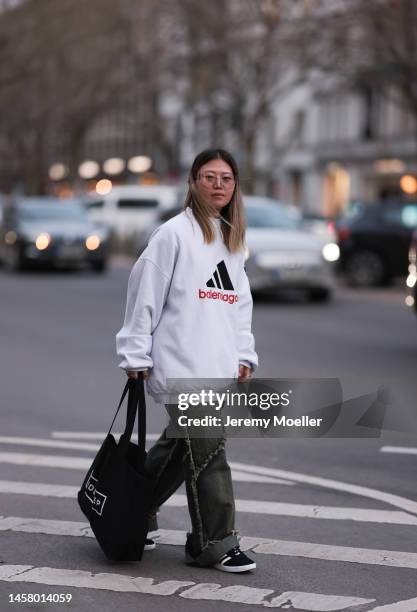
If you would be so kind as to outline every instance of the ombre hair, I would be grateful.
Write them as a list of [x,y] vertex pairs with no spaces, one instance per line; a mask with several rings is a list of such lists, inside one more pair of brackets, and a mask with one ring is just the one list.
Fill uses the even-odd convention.
[[202,231],[205,242],[209,244],[215,240],[215,229],[211,219],[218,210],[211,203],[202,201],[197,191],[196,182],[200,168],[207,163],[213,160],[220,159],[224,161],[231,167],[235,181],[235,187],[230,202],[220,211],[221,229],[224,243],[230,252],[242,251],[245,247],[245,236],[246,222],[240,187],[239,173],[237,165],[232,155],[224,149],[217,148],[213,149],[207,149],[198,154],[191,167],[188,180],[188,190],[184,204],[184,210],[190,207]]

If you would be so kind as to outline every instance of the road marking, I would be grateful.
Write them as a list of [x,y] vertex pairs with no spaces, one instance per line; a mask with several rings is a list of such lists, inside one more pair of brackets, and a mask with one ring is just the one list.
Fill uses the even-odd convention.
[[[6,436],[0,436],[0,444],[21,445],[37,447],[58,448],[77,450],[99,451],[100,444],[95,444],[83,442],[78,442],[63,440],[55,440],[38,438]],[[121,434],[113,434],[117,441]],[[132,435],[132,441],[137,441],[137,434],[134,438]],[[103,442],[107,434],[104,434],[101,440]],[[153,440],[156,438],[147,438],[149,440]],[[148,434],[153,436],[155,434]]]
[[84,523],[79,521],[69,521],[45,519],[17,517],[10,516],[6,517],[0,516],[0,531],[13,531],[27,533],[38,533],[48,535],[78,536],[95,537],[88,523]]
[[[402,568],[417,569],[417,553],[376,549],[369,549],[327,545],[298,541],[278,540],[266,538],[243,536],[239,542],[241,549],[259,554],[299,557],[329,561],[345,562]],[[50,535],[82,537],[94,537],[88,523],[84,522],[55,520],[9,516],[5,517],[0,517],[0,531],[9,531]],[[186,539],[186,532],[179,530],[168,530],[160,529],[152,536],[158,544],[184,546]]]
[[410,553],[406,552],[375,549],[370,549],[328,545],[313,543],[279,540],[277,540],[272,543],[263,543],[251,550],[257,553],[299,557],[329,561],[336,561],[402,568],[417,569],[417,553]]
[[267,603],[264,598],[274,593],[274,589],[267,589],[250,587],[243,585],[236,585],[224,587],[216,583],[200,583],[179,594],[182,598],[197,600],[213,600],[256,605],[264,605]]
[[412,599],[395,602],[389,604],[378,606],[368,611],[370,612],[415,612],[417,609],[417,597]]
[[230,467],[234,469],[286,479],[296,482],[305,483],[317,486],[344,492],[380,501],[393,506],[410,513],[417,514],[417,502],[413,500],[379,490],[340,481],[293,472],[271,468],[256,466],[239,462],[229,462]]
[[[241,463],[233,462],[228,462],[232,468],[246,472],[254,473],[283,479],[294,483],[298,482],[335,490],[380,501],[398,508],[407,512],[417,514],[417,502],[406,498],[375,489],[367,487],[320,477],[312,476],[306,474],[287,471]],[[98,436],[102,439],[103,434],[94,434],[79,432],[53,432],[52,437],[66,437],[70,435],[89,436]]]
[[25,465],[45,467],[50,467],[79,470],[87,470],[91,465],[93,459],[91,458],[49,455],[31,454],[8,452],[0,452],[0,463],[5,463],[17,465]]
[[[235,504],[237,511],[246,513],[279,516],[287,516],[301,518],[332,520],[339,520],[398,525],[417,525],[417,517],[398,511],[392,511],[373,509],[353,508],[286,503],[257,500],[236,499]],[[21,482],[15,481],[0,481],[0,493],[17,494],[40,496],[68,498],[76,498],[80,486],[56,485],[44,483]],[[183,494],[173,494],[163,505],[169,507],[187,507],[187,497]]]
[[295,486],[293,482],[263,475],[251,474],[247,472],[236,470],[231,470],[232,480],[236,482],[252,482],[265,483],[278,484],[288,486]]
[[14,445],[25,445],[37,447],[43,447],[81,450],[96,451],[101,447],[97,444],[94,444],[75,442],[44,439],[37,438],[4,436],[0,436],[0,443]]
[[76,498],[78,491],[80,487],[67,485],[56,485],[44,483],[21,482],[15,481],[0,481],[0,493],[18,494],[62,498]]
[[[0,452],[0,463],[5,463],[17,465],[24,465],[78,470],[87,471],[90,467],[94,458],[51,455],[32,454],[28,453]],[[269,476],[256,474],[238,470],[232,470],[232,479],[237,482],[270,483],[289,486],[295,484],[289,481]],[[51,441],[53,445],[59,442]],[[84,443],[83,446],[93,446]],[[62,442],[62,444],[71,444],[66,442]]]
[[180,589],[196,583],[191,581],[167,580],[154,585],[154,579],[117,574],[103,573],[93,574],[87,571],[62,569],[55,568],[12,565],[0,566],[0,579],[9,582],[25,582],[72,587],[80,587],[125,592],[134,592],[168,596],[174,594]]
[[236,510],[249,513],[275,515],[303,518],[335,520],[347,520],[363,522],[409,525],[417,525],[417,517],[398,511],[374,510],[375,509],[340,507],[274,502],[247,500],[242,500],[236,499]]
[[409,454],[413,455],[417,455],[417,448],[411,447],[406,447],[388,446],[384,446],[380,448],[380,452],[387,453]]
[[371,603],[376,599],[364,599],[356,597],[350,597],[334,595],[323,595],[314,593],[300,592],[294,592],[285,592],[278,596],[273,598],[269,603],[264,603],[264,607],[276,607],[282,609],[290,609],[320,612],[329,612],[348,609],[352,610],[358,606]]
[[375,599],[321,594],[316,593],[288,592],[277,595],[269,601],[264,598],[274,593],[274,589],[266,589],[250,587],[243,584],[224,587],[217,583],[196,583],[191,581],[169,580],[155,583],[153,578],[134,576],[129,576],[112,573],[93,573],[86,571],[24,565],[2,565],[0,569],[0,580],[8,582],[25,582],[67,587],[76,587],[124,592],[133,592],[146,594],[168,596],[176,594],[186,599],[201,600],[211,600],[252,605],[261,605],[265,607],[299,609],[317,612],[332,612],[375,602]]
[[[377,500],[405,511],[417,515],[417,502],[406,498],[375,489],[334,480],[271,468],[256,466],[239,462],[229,462],[231,469],[240,472],[268,476],[280,480],[305,483],[372,499]],[[0,456],[0,462],[24,465],[30,465],[74,469],[89,469],[92,459],[75,457],[61,457],[53,455],[43,455],[2,452]]]
[[[94,440],[103,441],[109,432],[90,432],[68,431],[56,431],[51,433],[51,437],[55,439],[82,440]],[[146,433],[146,439],[150,441],[159,439],[161,434],[155,433]],[[132,434],[132,440],[137,441],[137,434]],[[114,436],[118,438],[121,436],[121,433],[113,433]]]
[[367,603],[368,604],[374,602],[374,599],[366,599],[351,597],[302,592],[285,592],[273,598],[269,601],[263,599],[274,591],[269,590],[238,585],[223,587],[214,583],[203,583],[194,586],[179,594],[182,598],[197,600],[211,600],[235,602],[256,605],[262,605],[265,607],[285,609],[313,611],[319,612],[344,610],[356,606]]

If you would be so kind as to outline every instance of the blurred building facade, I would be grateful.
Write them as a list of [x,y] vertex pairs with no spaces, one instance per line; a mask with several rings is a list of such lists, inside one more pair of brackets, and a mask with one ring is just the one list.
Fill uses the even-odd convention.
[[[80,164],[87,159],[98,163],[99,171],[92,179],[105,178],[104,162],[110,158],[121,158],[124,162],[135,156],[148,156],[161,180],[183,178],[196,153],[208,146],[220,146],[231,149],[242,169],[243,190],[273,196],[310,211],[330,215],[339,214],[353,199],[368,200],[401,192],[400,178],[417,174],[417,127],[415,118],[374,86],[349,87],[334,77],[320,75],[314,64],[324,54],[321,49],[310,64],[304,64],[303,42],[309,39],[308,26],[317,40],[324,40],[322,20],[330,13],[348,14],[346,7],[357,0],[327,2],[323,0],[260,0],[256,3],[236,0],[227,3],[227,16],[222,0],[213,0],[208,8],[197,3],[126,0],[119,5],[111,0],[42,0],[0,0],[0,85],[0,191],[19,181],[34,192],[42,192],[48,179],[48,170],[54,165],[68,168],[68,183],[77,181]],[[137,180],[125,171],[114,180]],[[219,9],[224,17],[219,27]]]
[[[121,158],[126,162],[133,157],[145,156],[151,159],[156,170],[163,176],[172,170],[174,157],[160,108],[163,89],[160,82],[159,63],[163,54],[157,52],[161,39],[154,35],[154,29],[160,28],[162,15],[145,3],[129,1],[120,6],[110,0],[59,0],[0,0],[0,84],[1,88],[0,119],[0,192],[15,188],[32,193],[41,193],[51,188],[47,173],[52,166],[66,168],[65,181],[72,185],[79,180],[78,169],[85,160],[97,162],[100,169],[96,177],[104,176],[103,163],[110,158]],[[115,178],[121,181],[138,179],[125,171]]]
[[296,204],[304,209],[330,215],[336,215],[343,211],[350,202],[358,200],[366,201],[403,194],[400,182],[403,175],[417,175],[417,126],[414,116],[398,104],[382,96],[376,91],[358,91],[328,87],[320,89],[303,86],[295,89],[275,110],[277,142],[286,140],[285,125],[293,123],[296,127],[296,132],[287,149],[281,154],[279,167],[276,172],[280,197]]

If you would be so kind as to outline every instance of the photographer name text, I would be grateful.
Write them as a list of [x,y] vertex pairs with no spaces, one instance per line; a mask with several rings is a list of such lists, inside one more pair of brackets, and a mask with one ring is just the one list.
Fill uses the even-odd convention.
[[178,425],[189,427],[219,427],[223,426],[228,427],[254,427],[266,429],[271,426],[278,427],[320,427],[324,418],[310,418],[307,414],[297,418],[291,418],[284,416],[275,416],[272,418],[257,418],[253,417],[235,418],[227,415],[226,420],[219,416],[190,417],[182,415],[178,417]]

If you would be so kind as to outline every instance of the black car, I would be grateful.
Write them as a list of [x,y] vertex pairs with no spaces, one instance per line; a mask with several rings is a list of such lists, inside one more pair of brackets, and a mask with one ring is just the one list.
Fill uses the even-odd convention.
[[108,230],[100,227],[90,221],[82,205],[76,201],[67,202],[53,198],[41,197],[37,198],[22,198],[5,207],[0,234],[0,258],[7,267],[18,270],[29,267],[51,266],[58,267],[90,267],[97,272],[102,272],[106,269],[108,253]]
[[378,285],[389,284],[394,277],[407,275],[409,248],[412,234],[417,225],[417,201],[397,201],[381,201],[359,207],[355,215],[340,218],[336,224],[336,228],[340,250],[340,267],[345,272],[349,282],[353,285],[358,286]]
[[408,306],[412,307],[417,315],[417,230],[415,230],[413,234],[410,246],[409,253],[409,260],[408,275],[406,281],[407,292],[406,303]]

